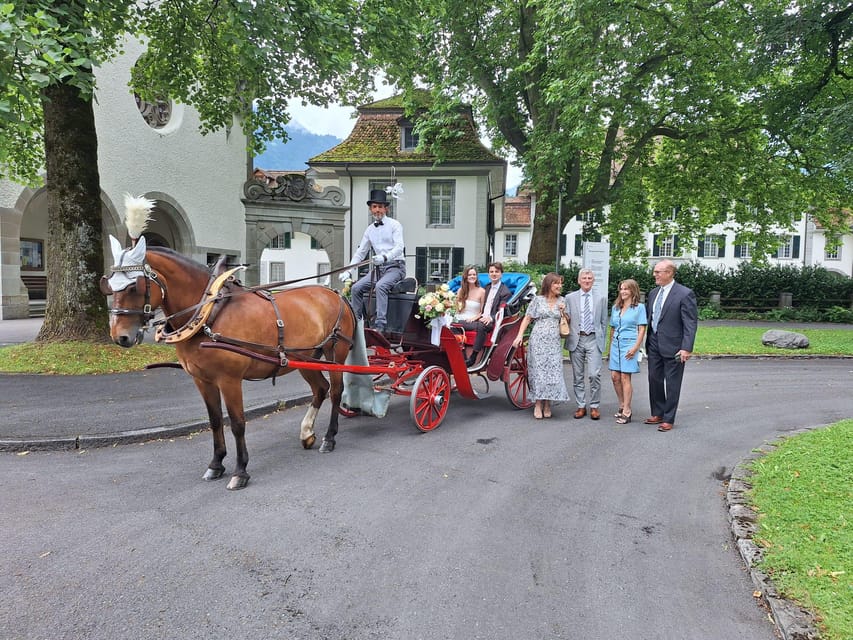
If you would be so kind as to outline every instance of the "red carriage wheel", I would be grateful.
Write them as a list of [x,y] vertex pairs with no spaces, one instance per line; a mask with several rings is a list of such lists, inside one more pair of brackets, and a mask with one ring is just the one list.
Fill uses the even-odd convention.
[[410,399],[410,414],[418,429],[424,432],[431,431],[440,425],[446,414],[449,403],[449,397],[451,392],[450,377],[444,369],[438,366],[429,366],[420,374],[415,382]]
[[509,400],[516,408],[525,409],[531,407],[534,403],[530,395],[526,354],[525,347],[522,345],[510,351],[504,371],[504,381],[506,393]]

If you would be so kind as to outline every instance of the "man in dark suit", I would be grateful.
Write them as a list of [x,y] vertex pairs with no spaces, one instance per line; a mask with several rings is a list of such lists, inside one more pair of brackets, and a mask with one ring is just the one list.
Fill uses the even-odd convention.
[[499,262],[493,262],[488,267],[488,272],[490,283],[484,287],[485,299],[482,316],[472,324],[476,324],[476,336],[471,353],[465,362],[469,368],[474,365],[485,342],[487,332],[493,329],[497,314],[500,309],[511,297],[510,289],[501,281],[503,274],[503,265]]
[[646,345],[651,416],[645,420],[646,424],[658,424],[658,431],[665,432],[672,430],[679,401],[685,363],[691,357],[698,324],[698,310],[696,297],[691,289],[675,282],[676,266],[671,260],[662,260],[653,267],[653,274],[657,285],[649,294],[647,304],[651,312]]

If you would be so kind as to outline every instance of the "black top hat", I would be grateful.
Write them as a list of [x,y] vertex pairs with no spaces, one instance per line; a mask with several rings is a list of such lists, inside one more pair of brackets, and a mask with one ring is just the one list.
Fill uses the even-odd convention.
[[387,193],[383,190],[375,189],[370,191],[370,198],[367,202],[367,205],[371,205],[373,203],[383,204],[386,205],[390,205],[390,202],[387,198]]

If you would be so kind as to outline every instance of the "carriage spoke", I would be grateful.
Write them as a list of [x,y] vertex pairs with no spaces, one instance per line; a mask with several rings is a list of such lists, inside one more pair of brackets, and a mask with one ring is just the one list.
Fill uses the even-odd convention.
[[451,389],[449,376],[441,367],[431,366],[422,372],[415,382],[413,392],[410,398],[410,409],[411,417],[420,431],[430,431],[438,427],[443,420],[448,408]]
[[504,379],[506,394],[509,400],[516,408],[525,409],[533,405],[533,401],[530,397],[528,379],[528,370],[525,350],[523,346],[522,345],[510,352],[507,364],[504,369]]

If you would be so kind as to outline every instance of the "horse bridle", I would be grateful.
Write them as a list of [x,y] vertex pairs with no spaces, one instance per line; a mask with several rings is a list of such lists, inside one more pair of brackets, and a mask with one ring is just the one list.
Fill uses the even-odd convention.
[[[136,285],[137,289],[144,285],[144,303],[142,309],[129,309],[118,307],[110,308],[109,313],[116,316],[131,315],[138,315],[142,316],[143,323],[146,327],[155,315],[150,303],[150,283],[153,282],[159,286],[163,297],[165,300],[167,289],[165,283],[161,281],[157,273],[146,262],[141,265],[115,265],[111,267],[111,273],[140,271],[144,274],[136,277]],[[100,280],[100,290],[105,295],[111,295],[115,293],[109,283],[109,276],[103,275]]]

